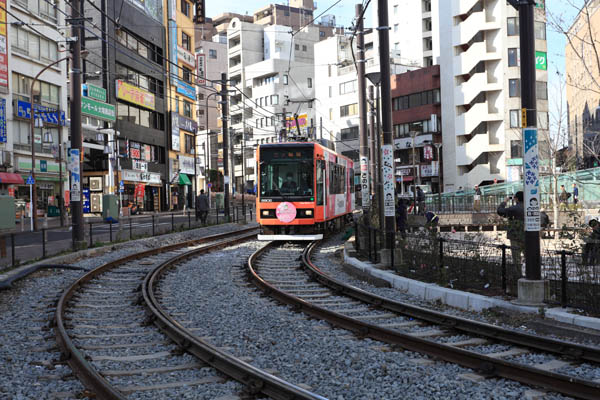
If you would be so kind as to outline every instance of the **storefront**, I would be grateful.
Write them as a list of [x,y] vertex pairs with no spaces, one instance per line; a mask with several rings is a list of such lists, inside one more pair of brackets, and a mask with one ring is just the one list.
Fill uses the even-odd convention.
[[[61,195],[59,173],[59,163],[53,160],[41,159],[36,159],[35,174],[35,179],[38,214],[42,215],[48,210],[48,206],[58,206],[58,202]],[[22,183],[16,184],[16,190],[15,197],[25,202],[30,202],[30,187],[26,183],[27,179],[31,173],[31,157],[16,157],[16,169],[22,179]],[[66,168],[63,164],[63,190],[68,190],[68,181]]]
[[120,174],[120,178],[123,182],[123,193],[121,194],[122,206],[125,207],[131,204],[136,204],[140,210],[147,211],[159,211],[161,202],[161,177],[159,173],[135,171],[136,170],[122,170]]
[[[179,165],[179,175],[178,184],[179,188],[178,192],[180,205],[185,204],[189,208],[193,208],[193,186],[192,181],[194,178],[194,158],[182,155],[178,155]],[[182,205],[179,209],[183,209]]]

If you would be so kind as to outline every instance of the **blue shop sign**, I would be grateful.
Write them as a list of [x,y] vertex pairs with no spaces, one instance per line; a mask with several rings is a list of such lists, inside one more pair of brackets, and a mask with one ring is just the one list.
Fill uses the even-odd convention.
[[180,79],[177,79],[177,92],[193,100],[197,99],[196,98],[196,92],[194,87],[184,82]]
[[6,99],[2,98],[4,99],[0,99],[0,143],[6,143],[7,141],[6,120]]
[[[35,104],[35,118],[41,117],[44,122],[47,123],[56,125],[65,126],[65,111],[57,110],[37,104]],[[19,100],[18,100],[16,109],[17,117],[27,119],[31,119],[31,103]]]
[[83,206],[82,204],[83,212],[85,213],[89,213],[91,212],[90,203],[90,190],[88,189],[84,189],[82,190],[83,194]]

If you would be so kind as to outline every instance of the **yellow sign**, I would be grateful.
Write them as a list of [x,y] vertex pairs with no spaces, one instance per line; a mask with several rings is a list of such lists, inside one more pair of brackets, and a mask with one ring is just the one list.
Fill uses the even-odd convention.
[[[297,115],[297,121],[299,125],[299,130],[301,135],[308,135],[308,118],[307,114]],[[292,117],[286,117],[286,127],[288,132],[293,135],[298,133],[296,126],[296,118]]]
[[154,110],[155,108],[155,98],[154,94],[127,83],[117,79],[116,84],[117,99],[118,98],[137,105]]
[[526,108],[522,108],[521,121],[522,128],[526,128],[527,126],[527,112]]

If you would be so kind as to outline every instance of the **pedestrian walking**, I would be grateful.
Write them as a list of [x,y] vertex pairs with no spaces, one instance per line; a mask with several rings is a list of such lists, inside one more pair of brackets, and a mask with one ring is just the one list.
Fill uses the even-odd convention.
[[425,210],[425,195],[422,189],[418,186],[416,188],[416,194],[418,206],[417,212],[421,215],[423,215]]
[[202,189],[196,199],[196,221],[200,220],[203,225],[206,225],[209,209],[209,205],[208,196],[204,194],[204,190]]
[[599,220],[593,219],[589,221],[589,226],[591,229],[589,236],[584,239],[585,242],[582,256],[582,260],[584,265],[592,265],[596,264],[599,260],[600,250],[600,225]]
[[560,211],[566,211],[568,208],[568,201],[571,196],[571,194],[567,192],[564,185],[561,185],[561,191],[559,195],[559,207]]
[[405,239],[406,237],[406,225],[408,216],[407,207],[404,199],[399,199],[396,208],[396,215],[397,231],[400,232],[402,238]]
[[577,186],[576,183],[573,183],[573,192],[572,190],[574,208],[576,209],[578,206],[578,201],[579,191]]
[[522,270],[522,264],[521,262],[524,245],[525,236],[524,231],[524,216],[523,193],[522,191],[518,191],[514,196],[515,204],[509,207],[507,204],[512,198],[508,197],[501,203],[497,209],[497,214],[508,219],[507,238],[510,242],[510,246],[514,270],[517,274],[517,276],[521,276]]
[[481,207],[480,203],[481,199],[481,190],[478,185],[475,185],[474,190],[475,192],[473,198],[473,208],[475,212],[479,212],[481,211]]

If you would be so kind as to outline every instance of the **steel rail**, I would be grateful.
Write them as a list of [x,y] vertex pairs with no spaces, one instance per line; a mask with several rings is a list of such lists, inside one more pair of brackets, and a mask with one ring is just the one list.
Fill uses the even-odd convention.
[[[577,378],[538,369],[524,365],[510,362],[454,347],[364,322],[315,305],[279,289],[261,278],[254,267],[258,258],[275,244],[269,243],[257,251],[250,257],[248,264],[250,278],[255,285],[270,296],[285,304],[291,305],[295,311],[300,311],[317,318],[325,320],[334,325],[354,332],[362,337],[369,337],[390,344],[396,345],[404,349],[428,355],[435,358],[460,365],[477,371],[487,377],[501,377],[520,382],[528,385],[539,386],[568,395],[584,399],[600,399],[600,384]],[[302,258],[306,260],[306,254],[319,243],[313,241],[305,250]],[[348,286],[338,281],[339,289]],[[331,289],[335,292],[342,293],[335,289]]]
[[311,260],[311,255],[319,244],[316,242],[312,242],[302,256],[303,265],[310,276],[315,280],[336,292],[383,309],[463,332],[503,341],[549,353],[557,354],[578,361],[587,361],[600,364],[600,347],[596,348],[575,343],[571,343],[512,330],[486,323],[446,314],[414,305],[385,298],[347,284],[321,271]]
[[61,360],[66,360],[73,372],[86,388],[94,393],[98,399],[107,400],[120,399],[126,399],[125,395],[112,386],[92,365],[86,358],[84,353],[79,350],[68,335],[65,324],[65,314],[68,303],[79,287],[107,271],[128,262],[153,255],[208,242],[246,233],[258,228],[248,228],[241,230],[218,234],[160,247],[136,253],[107,263],[88,272],[70,285],[62,294],[57,304],[54,321],[54,326],[57,342],[62,354]]
[[[245,385],[251,395],[256,395],[260,393],[276,400],[327,400],[327,399],[265,372],[223,351],[201,339],[177,322],[160,304],[155,295],[155,288],[162,275],[169,269],[185,259],[197,256],[222,245],[218,244],[211,248],[206,247],[190,251],[167,260],[150,272],[144,280],[142,287],[143,296],[147,306],[152,313],[151,319],[159,328],[165,334],[187,352],[202,360],[221,372]],[[249,236],[240,240],[248,240]],[[232,244],[228,241],[227,246]]]

